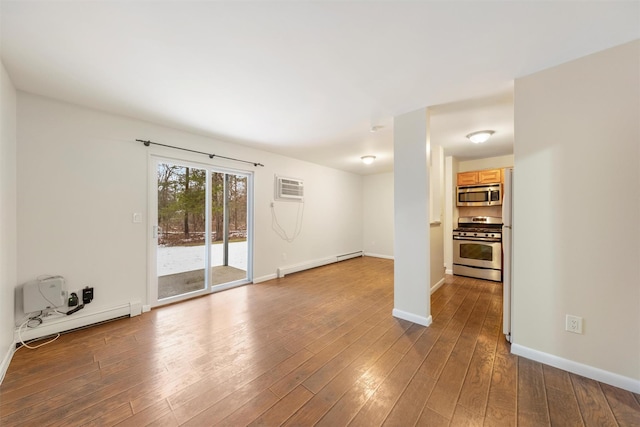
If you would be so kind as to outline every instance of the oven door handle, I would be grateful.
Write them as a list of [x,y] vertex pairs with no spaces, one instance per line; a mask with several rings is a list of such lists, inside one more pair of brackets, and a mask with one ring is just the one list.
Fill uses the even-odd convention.
[[454,235],[453,240],[462,240],[470,242],[478,242],[493,243],[497,243],[501,242],[501,238],[477,238],[459,237],[455,236]]

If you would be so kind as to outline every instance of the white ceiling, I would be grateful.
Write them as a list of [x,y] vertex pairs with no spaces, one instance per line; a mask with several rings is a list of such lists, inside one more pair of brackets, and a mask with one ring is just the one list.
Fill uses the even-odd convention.
[[[344,1],[297,2],[75,1],[1,1],[2,61],[18,89],[105,111],[150,121],[361,174],[389,171],[393,168],[393,116],[432,105],[431,141],[445,147],[446,153],[471,159],[511,153],[513,140],[513,79],[640,37],[640,2],[435,1],[424,2]],[[488,128],[497,132],[484,146],[472,146],[463,138],[468,132]],[[365,154],[375,154],[379,159],[373,166],[363,166],[358,159]],[[371,126],[383,126],[378,132],[370,133]]]

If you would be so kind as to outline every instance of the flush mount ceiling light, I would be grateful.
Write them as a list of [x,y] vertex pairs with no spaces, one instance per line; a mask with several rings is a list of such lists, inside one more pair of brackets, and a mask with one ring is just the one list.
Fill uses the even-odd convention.
[[377,125],[376,126],[372,126],[370,129],[370,132],[373,133],[377,132],[383,128],[383,126]]
[[368,155],[366,156],[362,156],[361,159],[363,163],[368,165],[373,163],[376,158],[377,157],[372,155]]
[[487,141],[495,132],[496,131],[490,130],[481,130],[483,131],[479,131],[473,132],[465,136],[470,140],[470,141],[477,144],[478,143],[483,143]]

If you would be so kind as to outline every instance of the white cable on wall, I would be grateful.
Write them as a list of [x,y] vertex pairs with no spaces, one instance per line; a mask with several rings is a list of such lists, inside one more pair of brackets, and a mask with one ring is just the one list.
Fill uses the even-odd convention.
[[[19,342],[23,345],[17,348],[17,350],[23,347],[30,349],[36,349],[43,346],[47,345],[55,341],[61,336],[59,332],[55,337],[48,341],[38,345],[32,346],[26,343],[22,337],[22,331],[25,326],[28,328],[35,328],[42,324],[43,320],[42,319],[45,314],[42,311],[38,316],[30,317],[19,326],[18,331]],[[34,326],[30,326],[29,323],[33,321],[39,322]],[[34,340],[35,342],[43,338],[41,338]],[[59,314],[64,314],[59,312],[55,312]]]
[[272,228],[280,238],[290,243],[292,243],[302,230],[303,219],[304,211],[304,202],[298,202],[298,209],[296,215],[296,222],[293,234],[289,236],[285,229],[281,226],[277,218],[277,214],[275,208],[275,202],[271,202],[272,224]]

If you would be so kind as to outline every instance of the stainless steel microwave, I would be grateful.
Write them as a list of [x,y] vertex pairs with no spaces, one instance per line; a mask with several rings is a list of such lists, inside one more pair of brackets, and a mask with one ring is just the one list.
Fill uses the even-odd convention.
[[497,184],[467,186],[457,186],[457,206],[487,206],[502,205],[502,184],[497,183]]

